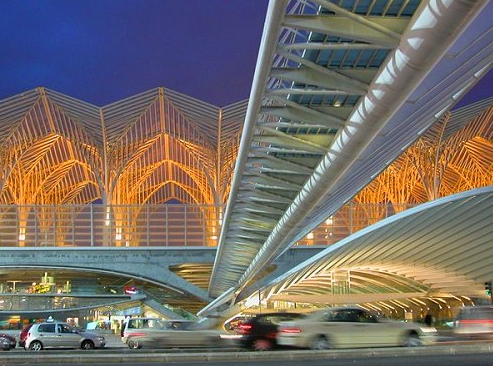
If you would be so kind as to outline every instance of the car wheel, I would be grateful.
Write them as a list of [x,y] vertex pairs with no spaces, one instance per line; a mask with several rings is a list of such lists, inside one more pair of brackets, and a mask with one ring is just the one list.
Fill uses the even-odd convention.
[[401,344],[405,347],[413,347],[422,346],[423,343],[418,334],[417,334],[413,332],[412,333],[406,334],[404,337],[403,343]]
[[271,341],[267,339],[257,339],[253,341],[251,345],[252,350],[257,351],[265,351],[269,350],[273,348],[273,345]]
[[81,348],[84,349],[88,350],[96,348],[95,347],[95,346],[93,342],[89,340],[84,340],[81,345]]
[[32,351],[41,351],[43,348],[43,346],[41,342],[37,341],[33,341],[29,346],[29,349]]
[[134,340],[129,340],[128,343],[128,347],[132,349],[140,349],[142,347],[139,343],[138,341]]
[[315,350],[323,350],[328,349],[330,348],[330,344],[326,337],[322,335],[317,335],[312,341],[310,345],[310,349]]

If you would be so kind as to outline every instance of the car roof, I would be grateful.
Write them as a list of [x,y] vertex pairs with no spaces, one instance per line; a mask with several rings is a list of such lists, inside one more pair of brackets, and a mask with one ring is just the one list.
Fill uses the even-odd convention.
[[34,326],[36,326],[48,324],[65,324],[69,325],[69,324],[63,321],[59,321],[55,320],[53,321],[48,321],[36,323],[31,324]]
[[289,316],[298,317],[296,316],[302,317],[306,315],[305,313],[285,312],[269,312],[271,313],[266,313],[258,314],[252,317],[245,319],[245,322],[254,322],[267,317],[273,317],[277,316],[281,317],[285,316]]
[[[321,308],[305,314],[308,316],[311,316],[318,315],[330,312],[344,310],[352,310],[369,311],[360,307],[354,306],[339,306],[337,307]],[[368,312],[372,313],[371,311]]]
[[278,315],[286,315],[299,314],[301,313],[291,312],[272,312],[268,313],[256,314],[255,317],[273,316]]
[[366,310],[362,308],[357,306],[352,305],[354,306],[344,306],[330,307],[318,309],[313,312],[326,312],[330,311],[349,310],[360,310],[364,311]]

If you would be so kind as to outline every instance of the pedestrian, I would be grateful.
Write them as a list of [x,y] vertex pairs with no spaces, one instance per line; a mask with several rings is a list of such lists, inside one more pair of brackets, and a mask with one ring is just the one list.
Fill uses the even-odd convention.
[[427,313],[424,319],[424,323],[429,326],[432,326],[433,322],[433,316],[429,313]]

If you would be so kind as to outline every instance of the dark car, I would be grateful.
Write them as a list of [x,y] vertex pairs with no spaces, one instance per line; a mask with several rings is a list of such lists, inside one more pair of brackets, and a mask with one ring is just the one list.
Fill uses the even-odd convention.
[[16,347],[16,338],[13,336],[8,334],[2,333],[0,333],[0,348],[4,350],[8,350],[12,349]]
[[259,314],[247,320],[238,326],[236,330],[237,334],[240,335],[239,342],[241,346],[254,350],[260,351],[269,350],[277,346],[276,337],[278,330],[278,326],[280,322],[288,321],[297,319],[303,316],[302,314],[285,312],[281,313],[269,313]]
[[29,324],[22,329],[20,333],[19,344],[20,347],[24,347],[25,345],[26,339],[28,335],[30,329],[33,325],[35,323],[30,323],[32,324]]

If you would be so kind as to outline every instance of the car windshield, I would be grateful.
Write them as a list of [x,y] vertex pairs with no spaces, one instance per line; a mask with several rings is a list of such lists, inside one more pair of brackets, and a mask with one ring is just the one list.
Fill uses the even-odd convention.
[[67,324],[59,323],[61,324],[57,324],[57,327],[58,333],[75,333],[76,331],[76,329]]
[[128,324],[128,328],[131,329],[166,329],[167,327],[165,322],[159,319],[136,318],[134,319],[130,319]]
[[185,330],[189,328],[190,326],[194,324],[195,323],[191,321],[181,320],[173,320],[171,321],[167,321],[166,329],[175,330]]
[[333,309],[321,311],[318,311],[309,316],[328,322],[349,322],[370,323],[374,323],[384,321],[381,317],[374,313],[360,309],[346,308],[341,308],[337,309]]
[[[291,321],[300,319],[305,317],[305,315],[300,313],[287,313],[283,314],[281,313],[277,313],[275,314],[271,314],[263,316],[259,316],[257,321],[261,324],[273,324],[277,325],[283,322]],[[250,320],[253,321],[254,319]]]

